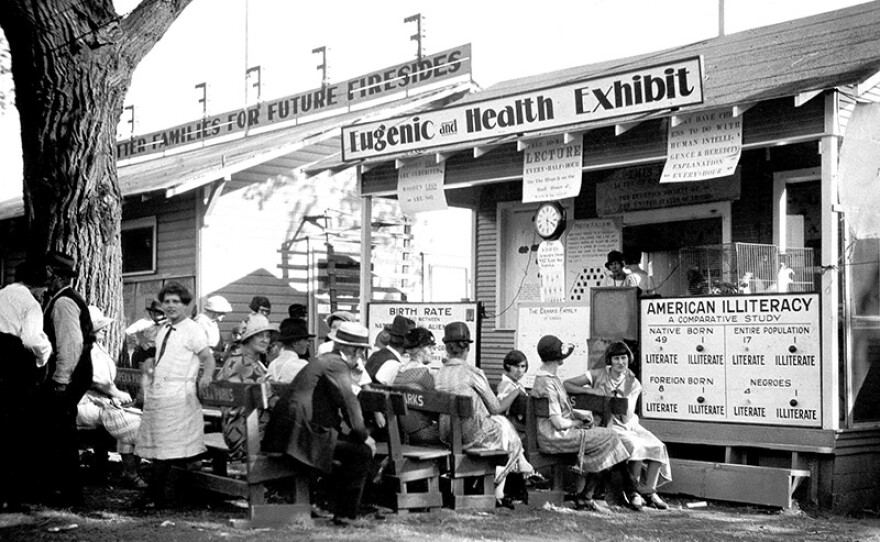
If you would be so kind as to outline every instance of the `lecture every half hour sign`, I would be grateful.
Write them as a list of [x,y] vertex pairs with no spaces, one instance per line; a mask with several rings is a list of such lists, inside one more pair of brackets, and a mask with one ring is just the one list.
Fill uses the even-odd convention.
[[786,294],[692,297],[642,300],[640,305],[641,323],[641,380],[643,385],[642,414],[644,418],[821,427],[822,420],[820,322],[819,294]]

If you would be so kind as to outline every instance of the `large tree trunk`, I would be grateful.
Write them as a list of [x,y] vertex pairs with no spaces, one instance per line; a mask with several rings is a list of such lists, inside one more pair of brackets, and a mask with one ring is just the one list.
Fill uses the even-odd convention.
[[111,352],[117,351],[121,341],[122,291],[120,233],[122,197],[118,185],[114,149],[116,129],[134,68],[191,0],[146,0],[124,20],[117,15],[110,0],[7,0],[0,6],[0,23],[9,41],[16,94],[16,105],[21,119],[25,212],[29,230],[29,252],[39,255],[56,248],[77,257],[78,277],[75,286],[90,304],[96,304],[118,321],[110,335]]

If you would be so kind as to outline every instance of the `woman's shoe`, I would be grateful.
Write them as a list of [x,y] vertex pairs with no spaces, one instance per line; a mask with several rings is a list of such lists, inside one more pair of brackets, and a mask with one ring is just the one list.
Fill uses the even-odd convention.
[[646,497],[648,501],[649,505],[659,510],[668,510],[668,504],[660,498],[656,492],[648,495]]
[[637,493],[633,493],[635,494],[628,495],[626,501],[629,508],[635,511],[641,511],[645,505],[645,502],[642,496]]

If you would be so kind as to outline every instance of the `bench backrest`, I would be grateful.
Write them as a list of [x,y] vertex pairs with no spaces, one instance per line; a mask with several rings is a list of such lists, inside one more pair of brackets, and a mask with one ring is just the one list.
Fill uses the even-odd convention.
[[[399,394],[405,402],[407,409],[442,415],[450,416],[451,440],[452,453],[459,454],[463,453],[462,433],[462,419],[472,418],[474,414],[474,405],[471,397],[434,390],[422,390],[401,386],[372,385],[371,389],[383,390]],[[393,431],[389,423],[389,434],[393,433],[399,437],[399,426],[395,418]]]

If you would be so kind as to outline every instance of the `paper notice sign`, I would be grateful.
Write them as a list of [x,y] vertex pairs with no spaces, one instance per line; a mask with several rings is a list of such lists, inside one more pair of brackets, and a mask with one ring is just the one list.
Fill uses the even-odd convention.
[[574,197],[580,193],[582,176],[582,163],[583,137],[579,136],[569,143],[564,143],[564,137],[560,135],[530,141],[528,146],[523,153],[523,203],[557,200]]
[[445,162],[435,163],[434,156],[417,159],[406,164],[398,170],[398,199],[402,212],[409,215],[423,211],[444,210],[448,208],[444,190]]
[[545,241],[540,244],[537,254],[537,259],[540,270],[541,282],[541,286],[540,297],[541,301],[547,301],[562,300],[564,297],[564,292],[565,250],[564,246],[559,240],[554,241]]
[[742,148],[742,118],[733,116],[731,110],[716,110],[681,116],[682,122],[674,127],[669,122],[667,160],[661,176],[660,183],[697,181],[732,175],[739,161]]

